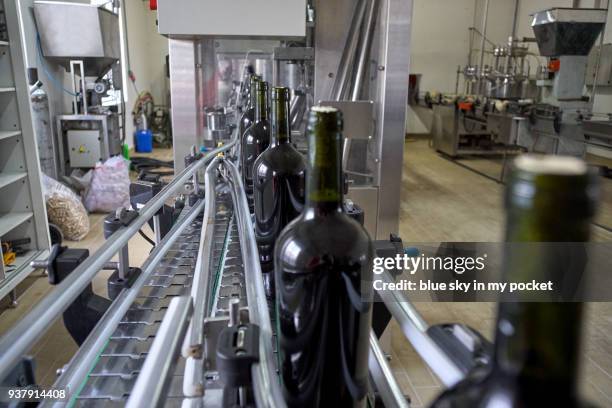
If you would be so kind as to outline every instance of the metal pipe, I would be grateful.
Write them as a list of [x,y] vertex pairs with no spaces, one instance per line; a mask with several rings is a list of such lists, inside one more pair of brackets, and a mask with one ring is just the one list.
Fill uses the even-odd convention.
[[[193,186],[193,193],[197,196],[199,196],[200,192],[199,175],[197,169],[193,174],[192,180]],[[191,147],[191,154],[194,158],[197,154],[197,148],[194,144]]]
[[482,27],[480,52],[480,56],[478,89],[478,93],[482,94],[483,92],[482,86],[483,82],[484,74],[484,63],[485,51],[486,37],[488,17],[489,0],[485,0],[485,6],[482,23]]
[[459,84],[461,72],[461,67],[462,66],[458,65],[456,75],[455,93],[455,95],[458,95],[459,88]]
[[[410,303],[401,292],[393,291],[378,291],[379,294],[389,311],[399,324],[404,334],[415,350],[447,387],[451,386],[463,379],[465,375],[459,367],[435,342],[429,335],[427,331],[428,326]],[[382,276],[383,281],[389,283],[394,282],[386,271]]]
[[44,298],[6,334],[0,340],[0,379],[4,379],[25,352],[30,349],[36,341],[52,324],[55,320],[79,295],[97,274],[107,261],[127,243],[150,218],[154,216],[167,200],[181,188],[187,182],[194,172],[198,170],[220,153],[229,149],[237,142],[235,137],[231,143],[215,149],[199,160],[194,163],[184,170],[141,209],[139,216],[128,225],[120,228],[101,246],[94,256],[90,256],[80,265],[49,294]]
[[363,41],[359,50],[359,56],[355,78],[351,94],[351,100],[355,101],[359,100],[362,88],[362,84],[366,73],[374,32],[378,7],[378,0],[370,0],[369,8],[368,8],[365,21],[365,28]]
[[210,263],[212,255],[213,236],[215,217],[215,183],[211,181],[211,173],[216,170],[221,158],[217,157],[208,166],[204,175],[205,191],[205,207],[197,262],[195,268],[191,291],[191,295],[194,305],[194,311],[186,338],[183,347],[182,355],[186,359],[183,382],[183,393],[188,397],[199,397],[204,394],[203,377],[204,370],[203,347],[204,340],[203,325],[204,320],[208,313],[211,277],[210,276]]
[[594,105],[594,101],[598,84],[600,66],[603,48],[604,36],[606,26],[605,22],[600,35],[599,47],[595,66],[595,70],[593,82],[593,86],[591,88],[590,103],[592,109]]
[[384,404],[385,408],[409,408],[409,404],[402,392],[401,388],[398,384],[389,366],[385,355],[380,346],[377,338],[373,331],[370,331],[369,340],[370,344],[369,365],[370,374],[375,384],[379,394]]
[[[509,47],[508,54],[506,60],[505,69],[504,74],[510,74],[510,68],[513,50],[515,41],[518,18],[519,7],[520,5],[520,0],[515,0],[514,10],[513,17],[511,34],[508,43]],[[522,69],[521,72],[522,74]]]
[[209,165],[206,170],[205,177],[205,206],[198,258],[195,267],[191,293],[194,304],[194,310],[193,317],[187,344],[183,352],[184,357],[192,357],[201,358],[202,350],[202,345],[204,341],[203,328],[203,322],[207,312],[210,289],[210,263],[212,251],[214,222],[215,222],[215,192],[214,182],[211,182],[211,173],[215,170],[222,158],[216,157]]
[[227,161],[222,162],[229,172],[238,230],[241,244],[248,304],[253,307],[249,308],[251,322],[258,325],[260,330],[260,359],[258,363],[253,365],[252,372],[255,398],[258,407],[272,407],[285,408],[286,404],[281,391],[275,367],[271,341],[272,333],[270,317],[263,285],[263,281],[254,232],[252,225],[248,204],[242,180],[235,165]]
[[518,19],[520,4],[520,0],[515,0],[515,5],[514,9],[512,26],[511,37],[514,41],[516,34]]
[[358,45],[360,34],[360,29],[365,14],[366,6],[366,0],[359,0],[359,2],[355,9],[341,58],[339,64],[338,69],[331,93],[331,100],[341,100],[350,79],[349,71],[353,68],[355,55]]
[[160,215],[158,214],[153,217],[153,227],[155,235],[155,243],[158,244],[160,243],[162,238],[161,235],[161,230]]
[[127,408],[138,408],[161,407],[165,402],[163,394],[169,385],[172,376],[171,369],[175,362],[183,336],[187,327],[188,318],[192,310],[192,298],[187,296],[173,298],[164,317],[148,354],[138,376],[126,405]]
[[[130,288],[121,292],[105,313],[73,357],[68,367],[53,386],[59,389],[79,390],[88,374],[98,358],[101,351],[121,320],[132,305],[140,291],[155,271],[159,263],[181,234],[186,226],[190,224],[201,212],[204,206],[204,201],[200,200],[184,217],[182,216],[166,235],[160,244],[155,247],[141,268],[142,273]],[[66,401],[44,401],[41,406],[63,406]]]
[[347,172],[348,168],[348,164],[350,151],[351,143],[351,139],[347,137],[345,137],[343,141],[342,160],[342,171]]
[[118,272],[118,276],[120,280],[125,280],[128,275],[129,271],[129,256],[128,245],[126,244],[119,252]]
[[304,111],[306,107],[306,96],[302,93],[296,93],[291,101],[290,110],[290,121],[292,129],[297,129],[300,125],[304,115]]

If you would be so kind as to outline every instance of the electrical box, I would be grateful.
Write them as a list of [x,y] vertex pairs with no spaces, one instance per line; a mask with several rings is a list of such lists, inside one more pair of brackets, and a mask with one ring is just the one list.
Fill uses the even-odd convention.
[[158,0],[158,26],[160,34],[167,35],[174,38],[189,38],[206,36],[217,37],[254,37],[265,38],[288,37],[303,37],[306,33],[306,0]]
[[91,168],[95,167],[96,163],[101,160],[100,132],[96,130],[69,130],[66,132],[67,138],[67,144],[70,162],[70,166],[76,168]]

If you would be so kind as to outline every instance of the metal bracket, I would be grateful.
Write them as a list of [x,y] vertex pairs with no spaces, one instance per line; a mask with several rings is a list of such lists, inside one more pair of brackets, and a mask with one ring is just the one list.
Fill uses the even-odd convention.
[[314,48],[310,47],[275,47],[273,54],[273,59],[279,61],[309,61],[314,60],[315,53]]
[[122,208],[117,210],[116,215],[117,219],[120,221],[123,226],[127,226],[138,217],[139,213],[137,210],[127,210],[124,208]]

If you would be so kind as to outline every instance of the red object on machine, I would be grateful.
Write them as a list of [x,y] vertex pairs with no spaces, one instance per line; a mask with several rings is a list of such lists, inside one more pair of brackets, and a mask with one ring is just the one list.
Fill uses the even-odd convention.
[[560,60],[558,59],[552,59],[549,61],[548,68],[549,72],[558,72],[560,68]]
[[153,10],[157,10],[157,0],[150,0],[150,9]]
[[473,107],[473,103],[471,102],[459,102],[458,104],[458,108],[462,111],[466,112],[467,111],[471,111]]

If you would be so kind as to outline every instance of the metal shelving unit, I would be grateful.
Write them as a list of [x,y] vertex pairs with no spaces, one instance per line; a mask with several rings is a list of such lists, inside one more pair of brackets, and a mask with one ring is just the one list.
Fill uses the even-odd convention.
[[[30,110],[29,95],[22,45],[20,38],[20,22],[14,1],[0,0],[0,14],[4,14],[6,21],[6,31],[0,34],[0,242],[5,243],[18,239],[29,238],[30,244],[21,246],[22,250],[13,261],[6,265],[0,261],[0,299],[10,294],[14,303],[16,299],[15,289],[33,270],[30,266],[31,261],[45,256],[49,246],[48,226],[42,189],[37,149]],[[0,256],[4,255],[1,247]]]

